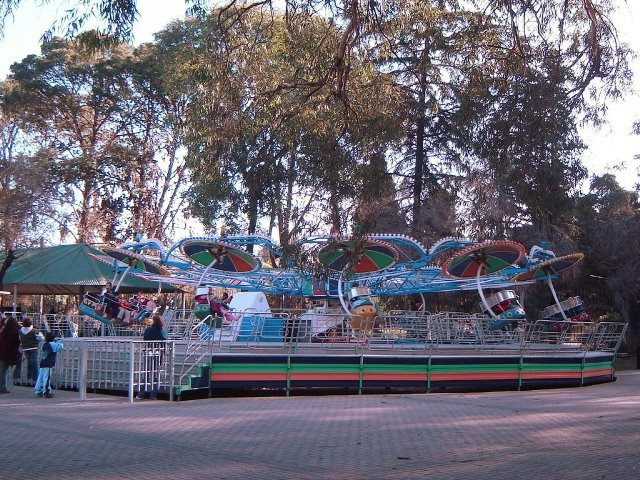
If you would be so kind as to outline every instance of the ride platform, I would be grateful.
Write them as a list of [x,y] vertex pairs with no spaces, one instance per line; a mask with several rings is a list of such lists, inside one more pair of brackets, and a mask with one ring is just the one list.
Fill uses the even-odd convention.
[[271,342],[260,347],[246,343],[233,345],[208,342],[193,343],[186,340],[171,340],[159,347],[140,340],[124,337],[64,339],[65,345],[56,367],[55,381],[58,388],[81,389],[133,396],[142,389],[152,387],[165,399],[182,399],[226,395],[283,395],[314,394],[329,391],[336,394],[360,394],[382,392],[414,393],[505,390],[585,386],[614,381],[616,353],[604,351],[582,351],[575,345],[521,344],[494,346],[435,344],[428,348],[388,345],[375,347],[359,342],[297,345]]
[[491,319],[485,315],[454,313],[429,314],[403,311],[378,316],[369,329],[355,329],[343,314],[314,311],[298,314],[273,310],[261,313],[247,311],[236,321],[221,326],[209,318],[199,321],[188,311],[165,312],[165,324],[170,340],[163,342],[145,342],[141,338],[116,336],[63,339],[66,347],[59,355],[55,378],[59,388],[83,389],[129,395],[132,399],[137,392],[153,390],[168,399],[236,393],[246,395],[316,393],[322,391],[351,394],[386,391],[413,392],[522,389],[584,386],[614,381],[616,355],[627,328],[623,323],[564,322],[540,320],[512,330],[491,330]]

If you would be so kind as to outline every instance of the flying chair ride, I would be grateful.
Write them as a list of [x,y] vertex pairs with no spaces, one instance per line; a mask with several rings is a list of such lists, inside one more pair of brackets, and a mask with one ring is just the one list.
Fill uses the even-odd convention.
[[[118,285],[128,273],[151,281],[195,287],[195,313],[199,321],[212,315],[210,288],[229,288],[238,291],[338,301],[341,312],[350,318],[351,329],[356,333],[370,332],[379,313],[379,307],[374,298],[405,295],[422,297],[428,293],[476,290],[480,298],[479,310],[488,317],[488,329],[493,330],[510,329],[527,319],[513,287],[543,281],[549,286],[555,303],[542,313],[551,319],[564,321],[584,319],[586,314],[577,296],[560,303],[552,282],[559,272],[582,259],[584,255],[577,253],[559,257],[545,248],[534,246],[527,257],[524,245],[508,240],[491,240],[480,242],[462,238],[444,238],[427,250],[419,242],[406,236],[389,234],[371,234],[352,236],[311,236],[297,242],[296,247],[321,268],[322,273],[285,254],[285,250],[268,238],[257,235],[186,238],[166,249],[156,240],[141,240],[103,249],[104,255],[94,256],[100,260],[111,263],[115,270],[114,283],[120,274]],[[82,312],[104,321],[88,301],[83,303]],[[279,260],[265,263],[252,251],[259,250],[270,258]],[[222,324],[217,322],[211,328],[219,328]],[[488,289],[498,292],[485,295]]]

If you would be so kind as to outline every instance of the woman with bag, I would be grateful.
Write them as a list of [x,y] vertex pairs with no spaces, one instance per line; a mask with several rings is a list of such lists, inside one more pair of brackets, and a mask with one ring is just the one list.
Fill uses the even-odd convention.
[[15,366],[21,359],[21,353],[19,349],[20,343],[20,338],[19,334],[20,326],[16,319],[12,316],[7,316],[2,322],[0,329],[0,394],[9,393],[8,387],[9,383],[7,379],[10,367]]

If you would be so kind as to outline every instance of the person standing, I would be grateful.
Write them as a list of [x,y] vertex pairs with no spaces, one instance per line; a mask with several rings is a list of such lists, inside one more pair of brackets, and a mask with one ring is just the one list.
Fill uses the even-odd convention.
[[167,340],[167,334],[164,328],[162,317],[158,314],[154,314],[152,318],[152,324],[145,329],[143,335],[143,339],[147,341],[156,340],[162,341]]
[[20,326],[17,320],[12,316],[7,316],[0,324],[0,394],[4,394],[9,393],[8,383],[7,381],[9,370],[21,360],[20,345],[20,339],[19,332]]
[[[35,385],[38,375],[38,351],[39,343],[45,339],[42,333],[34,328],[31,318],[25,318],[22,323],[22,327],[19,331],[20,343],[20,347],[22,351],[22,355],[27,365],[27,380],[31,382],[31,386]],[[14,371],[13,376],[14,383],[20,382],[22,374],[22,359],[18,363]]]
[[167,339],[167,334],[163,327],[162,317],[158,314],[154,314],[152,318],[152,324],[145,329],[143,335],[143,340],[147,341],[142,353],[144,356],[144,380],[135,399],[144,399],[147,393],[149,398],[153,400],[157,399],[159,382],[159,375],[163,357],[164,343]]
[[51,375],[52,371],[55,366],[57,352],[63,349],[63,344],[59,341],[55,341],[55,334],[52,332],[47,332],[45,336],[45,342],[42,347],[42,352],[40,364],[40,368],[35,388],[35,395],[39,397],[51,398],[54,396],[51,387]]

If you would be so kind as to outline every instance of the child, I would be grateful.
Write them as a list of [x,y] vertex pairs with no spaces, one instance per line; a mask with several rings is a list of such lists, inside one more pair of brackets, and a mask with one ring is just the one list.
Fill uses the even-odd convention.
[[41,355],[40,368],[35,388],[35,395],[41,397],[52,398],[53,394],[51,390],[51,373],[56,361],[56,356],[57,352],[63,349],[63,344],[58,341],[55,341],[55,334],[52,332],[47,332],[45,336],[45,342],[42,347]]

